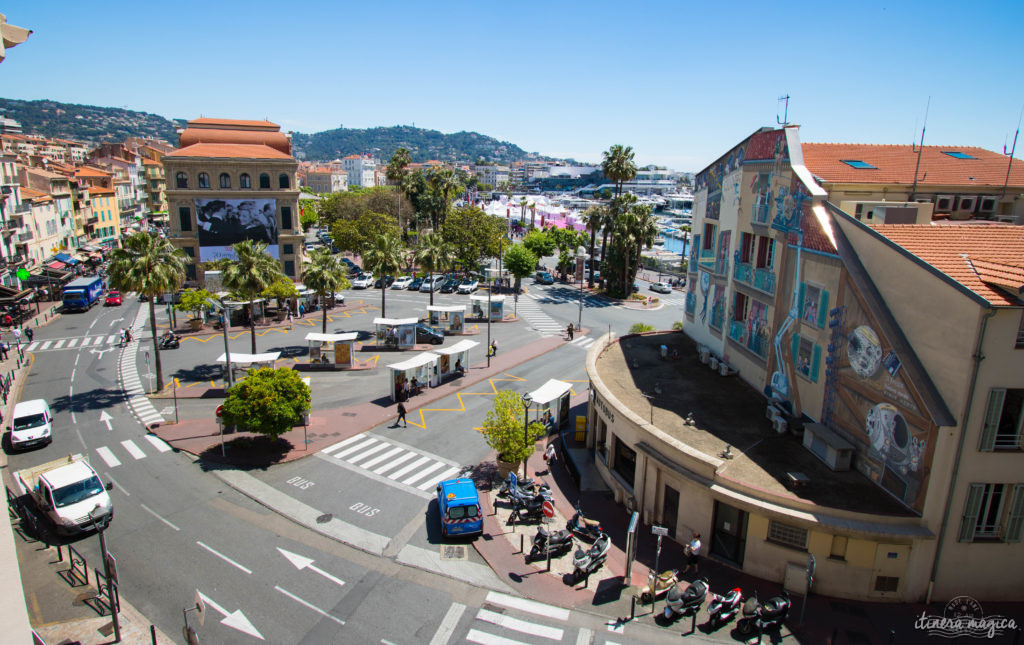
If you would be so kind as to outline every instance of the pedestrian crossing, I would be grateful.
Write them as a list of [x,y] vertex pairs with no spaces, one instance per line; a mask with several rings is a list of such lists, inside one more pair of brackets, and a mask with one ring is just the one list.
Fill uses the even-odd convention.
[[[569,610],[543,603],[492,591],[487,594],[483,605],[477,612],[465,637],[466,641],[483,645],[523,645],[529,642],[561,642],[572,628],[565,624],[570,614]],[[585,628],[580,628],[575,642],[590,642],[593,633]],[[530,639],[525,642],[522,638]]]
[[[164,417],[159,413],[146,396],[138,371],[136,361],[136,355],[140,345],[137,339],[123,348],[119,362],[119,371],[121,386],[125,393],[128,407],[131,411],[145,427],[164,422]],[[132,334],[136,339],[144,326],[148,313],[146,307],[140,307],[134,321],[131,326]]]
[[580,336],[569,342],[569,345],[579,349],[587,350],[597,339],[586,336]]
[[681,306],[685,305],[685,297],[677,298],[666,298],[658,296],[660,303],[667,305],[674,306]]
[[417,450],[394,441],[364,433],[349,438],[319,451],[331,458],[366,471],[380,477],[401,487],[407,487],[424,492],[436,486],[437,482],[453,477],[463,470],[460,466],[437,456]]
[[[107,446],[96,447],[94,451],[109,468],[116,468],[127,462],[141,461],[149,456],[134,440],[126,440]],[[168,452],[172,449],[168,444],[155,435],[146,434],[145,438],[150,445],[150,449],[160,453]]]
[[105,346],[118,344],[120,340],[119,334],[100,334],[98,335],[89,335],[78,337],[63,338],[33,341],[26,346],[26,351],[33,352],[39,352]]
[[537,331],[545,337],[562,334],[567,327],[561,323],[556,321],[544,312],[533,296],[529,293],[526,298],[520,298],[517,307],[517,315],[525,320]]

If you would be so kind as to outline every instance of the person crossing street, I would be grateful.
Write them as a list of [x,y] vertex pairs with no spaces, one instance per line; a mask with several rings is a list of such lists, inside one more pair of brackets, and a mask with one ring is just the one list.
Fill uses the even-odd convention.
[[398,417],[395,424],[397,428],[398,422],[402,422],[403,427],[407,427],[406,414],[407,412],[403,402],[400,401],[397,406]]
[[570,342],[574,339],[574,328],[571,322],[568,326],[567,329],[567,337]]

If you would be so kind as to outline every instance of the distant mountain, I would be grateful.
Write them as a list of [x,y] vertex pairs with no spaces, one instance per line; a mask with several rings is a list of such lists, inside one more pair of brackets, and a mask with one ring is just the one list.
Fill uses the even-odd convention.
[[[309,134],[293,133],[292,140],[296,156],[311,160],[329,160],[353,154],[371,153],[385,163],[399,146],[409,149],[414,163],[435,159],[446,161],[473,161],[483,159],[489,162],[504,163],[529,159],[551,159],[526,152],[516,145],[473,132],[459,132],[451,134],[408,126],[395,126],[364,129],[350,129],[342,128]],[[50,100],[23,100],[0,98],[0,115],[20,122],[24,133],[54,138],[65,138],[97,144],[103,141],[118,141],[131,136],[158,138],[177,144],[176,130],[185,127],[186,119],[170,120],[158,115],[125,109],[62,103]]]

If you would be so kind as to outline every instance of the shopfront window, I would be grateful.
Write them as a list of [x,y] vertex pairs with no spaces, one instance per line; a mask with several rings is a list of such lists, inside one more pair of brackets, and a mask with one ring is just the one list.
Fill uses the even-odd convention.
[[636,466],[636,452],[622,441],[619,437],[615,437],[615,444],[613,470],[631,487],[634,486]]

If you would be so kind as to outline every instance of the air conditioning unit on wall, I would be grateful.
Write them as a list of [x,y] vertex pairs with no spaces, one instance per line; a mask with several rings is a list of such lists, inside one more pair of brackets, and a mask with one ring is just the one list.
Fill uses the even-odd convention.
[[975,208],[977,201],[977,196],[961,196],[956,210],[961,211],[973,212]]
[[787,421],[781,416],[777,416],[773,421],[773,426],[775,430],[779,434],[783,434],[787,431],[788,427]]

